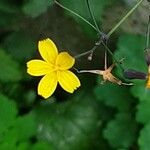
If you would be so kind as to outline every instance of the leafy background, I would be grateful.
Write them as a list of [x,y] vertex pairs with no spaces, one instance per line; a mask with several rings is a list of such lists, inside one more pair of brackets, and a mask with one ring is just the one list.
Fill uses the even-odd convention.
[[[40,79],[29,76],[26,72],[26,62],[31,59],[40,57],[37,50],[37,42],[41,39],[49,37],[56,43],[60,50],[68,50],[72,55],[76,55],[88,50],[92,47],[97,39],[97,34],[85,23],[76,17],[62,9],[50,0],[1,0],[0,5],[0,97],[0,150],[29,150],[27,149],[35,150],[88,150],[95,149],[108,150],[110,149],[125,150],[132,149],[149,150],[150,146],[150,90],[145,88],[146,81],[141,81],[135,80],[133,86],[120,86],[109,83],[100,86],[101,78],[95,75],[89,74],[78,74],[82,84],[81,88],[71,95],[64,92],[59,86],[51,98],[44,100],[36,92],[37,85]],[[131,68],[147,72],[147,68],[144,57],[146,25],[148,13],[148,3],[144,2],[134,13],[112,36],[109,41],[108,45],[117,59],[124,57],[125,59],[122,65],[126,69]],[[95,15],[96,19],[103,31],[107,33],[116,23],[134,4],[137,0],[93,0],[90,5]],[[102,69],[104,64],[104,47],[100,47],[95,53],[92,61],[88,61],[86,56],[76,60],[76,67],[80,69]],[[86,4],[85,0],[59,0],[62,4],[83,16],[88,20],[92,22]],[[122,74],[117,66],[114,73],[124,80]],[[109,55],[109,65],[113,61]]]

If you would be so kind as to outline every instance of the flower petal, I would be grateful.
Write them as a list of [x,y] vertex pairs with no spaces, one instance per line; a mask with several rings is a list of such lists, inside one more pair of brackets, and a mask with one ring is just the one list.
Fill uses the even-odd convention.
[[39,51],[43,59],[46,61],[54,64],[57,56],[58,55],[58,51],[56,46],[53,41],[48,38],[47,39],[40,41],[39,41],[38,45]]
[[34,76],[41,76],[46,74],[52,71],[52,67],[50,63],[49,65],[47,62],[40,60],[38,60],[34,59],[36,60],[32,60],[28,62],[27,63],[27,73]]
[[45,98],[45,99],[51,96],[54,92],[56,88],[57,84],[57,76],[56,72],[52,72],[48,74],[43,77],[40,81],[38,87],[38,94]]
[[80,86],[80,82],[78,78],[75,74],[68,70],[64,71],[59,71],[57,72],[58,80],[59,83],[64,90],[70,93],[73,93],[75,89],[76,89]]
[[60,70],[67,70],[71,68],[74,64],[75,63],[75,59],[66,52],[61,52],[57,57],[56,62],[56,66],[58,66]]

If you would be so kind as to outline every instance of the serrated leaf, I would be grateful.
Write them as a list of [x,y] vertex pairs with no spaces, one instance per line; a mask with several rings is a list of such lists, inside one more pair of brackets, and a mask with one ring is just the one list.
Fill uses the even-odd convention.
[[138,142],[140,149],[141,150],[149,150],[150,146],[150,123],[146,124],[142,130],[141,129],[139,140],[138,138]]
[[45,12],[48,8],[50,6],[54,3],[53,2],[52,0],[28,0],[24,5],[22,11],[23,9],[23,12],[27,15],[31,16],[32,17],[36,17]]
[[38,139],[47,141],[53,145],[54,145],[55,149],[68,150],[73,150],[78,149],[78,150],[82,149],[86,149],[90,146],[91,136],[95,131],[97,118],[95,107],[91,101],[92,100],[91,97],[82,96],[77,95],[79,96],[74,99],[72,99],[67,102],[58,104],[55,103],[42,105],[36,108],[34,111],[37,116],[37,118],[39,122]]
[[[118,47],[115,53],[115,57],[118,59],[123,58],[124,56],[125,60],[123,63],[124,69],[132,69],[147,73],[148,67],[146,63],[144,50],[145,46],[145,38],[142,36],[140,36],[127,34],[120,37],[118,43]],[[142,101],[143,100],[148,100],[150,95],[150,91],[144,87],[146,87],[146,80],[142,81],[138,80],[131,80],[135,83],[134,84],[131,88],[131,91],[134,96]],[[124,74],[122,73],[120,72],[120,74]]]
[[32,114],[28,114],[17,118],[14,124],[14,129],[16,132],[16,136],[18,137],[18,141],[23,141],[32,137],[36,134],[37,128],[37,126],[34,115]]
[[147,71],[147,67],[144,54],[145,42],[145,38],[142,36],[133,35],[129,34],[127,34],[119,37],[119,40],[117,46],[117,50],[115,52],[115,56],[117,60],[122,59],[120,58],[125,58],[124,62],[123,63],[124,69],[133,69],[141,71]]
[[133,101],[133,97],[131,96],[128,88],[126,87],[120,86],[110,83],[105,83],[104,85],[100,85],[96,86],[96,89],[95,87],[94,92],[98,100],[104,102],[106,105],[116,108],[121,111],[129,110],[130,109],[130,105]]
[[11,127],[10,129],[9,127],[5,133],[3,133],[3,138],[0,145],[0,150],[2,146],[3,147],[7,147],[6,149],[10,148],[11,149],[15,146],[17,147],[15,148],[22,149],[24,147],[28,147],[30,143],[28,143],[29,139],[35,136],[36,134],[37,129],[37,125],[35,119],[34,120],[34,115],[31,114],[27,114],[27,115],[16,118],[15,119],[15,120],[12,126]]
[[7,52],[13,56],[16,60],[23,61],[27,59],[31,58],[32,55],[35,51],[36,47],[36,42],[34,38],[30,33],[20,32],[14,32],[10,34],[4,39],[3,45],[2,45]]
[[6,53],[1,49],[0,50],[0,61],[1,59],[0,66],[1,70],[0,75],[0,81],[3,82],[19,81],[22,77],[22,73],[19,67],[19,63],[14,60],[11,56]]
[[149,122],[150,120],[150,101],[142,101],[138,104],[137,109],[136,117],[137,121],[144,124]]
[[13,124],[17,114],[17,109],[16,105],[14,101],[9,99],[5,96],[1,94],[0,95],[0,120],[1,118],[0,125],[0,134],[1,134],[7,130],[7,128],[9,128]]
[[122,114],[117,114],[115,119],[109,122],[107,125],[106,129],[104,131],[104,138],[106,138],[111,146],[114,148],[128,148],[132,145],[136,138],[136,133],[137,127],[135,122],[131,116],[130,114],[126,113],[120,113]]
[[146,85],[146,81],[137,81],[133,84],[135,84],[131,89],[131,94],[132,92],[133,96],[137,98],[141,101],[150,101],[150,89],[149,89],[145,87]]
[[23,116],[21,116],[17,117],[17,113],[18,111],[16,105],[16,103],[12,100],[9,99],[5,96],[1,94],[0,95],[0,119],[1,117],[0,126],[0,148],[1,150],[12,149],[24,150],[29,149],[30,145],[30,138],[34,137],[36,135],[37,129],[37,125],[34,116],[34,114],[30,113]]

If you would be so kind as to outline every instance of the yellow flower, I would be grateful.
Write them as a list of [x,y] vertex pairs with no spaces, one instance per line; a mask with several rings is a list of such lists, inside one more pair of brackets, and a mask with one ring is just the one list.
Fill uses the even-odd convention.
[[72,93],[80,86],[80,82],[77,76],[69,70],[74,65],[75,61],[76,60],[72,57],[66,52],[62,52],[58,54],[58,51],[56,46],[53,42],[53,41],[48,38],[48,39],[43,40],[38,42],[38,47],[40,54],[43,59],[44,60],[41,60],[35,59],[28,62],[27,63],[27,73],[33,76],[43,76],[38,85],[38,94],[44,97],[45,98],[47,98],[53,94],[56,88],[58,83],[59,83],[62,88],[66,91],[70,93]]

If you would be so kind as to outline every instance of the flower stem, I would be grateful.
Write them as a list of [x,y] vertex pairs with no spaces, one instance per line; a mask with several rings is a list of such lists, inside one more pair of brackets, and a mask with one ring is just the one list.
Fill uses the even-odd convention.
[[146,49],[149,49],[150,47],[150,15],[149,18],[147,30],[147,36],[146,39],[147,37],[146,44]]
[[[109,31],[105,36],[104,33],[100,32],[100,31],[97,25],[95,19],[94,21],[94,22],[96,26],[96,27],[83,17],[80,15],[71,10],[66,7],[62,5],[58,2],[56,1],[58,0],[54,0],[55,3],[62,8],[68,11],[74,15],[78,17],[92,27],[94,30],[102,35],[104,35],[107,40],[109,39],[109,38],[122,24],[135,10],[144,0],[139,0],[139,1],[124,17]],[[99,38],[98,42],[95,43],[99,43],[94,45],[93,48],[85,52],[75,56],[75,58],[79,58],[88,54],[91,54],[92,53],[100,46],[104,39],[104,36],[103,38]],[[96,19],[93,17],[95,16],[91,13],[91,9],[90,11],[92,18]],[[147,45],[149,45],[149,36],[147,40]],[[87,3],[90,10],[89,4],[89,1],[87,0],[88,3]],[[111,55],[113,54],[109,52]]]
[[134,11],[144,0],[140,0],[127,14],[112,28],[107,35],[108,35],[109,38],[116,30],[116,29],[120,27],[121,24],[122,26],[122,24]]
[[90,6],[90,4],[89,0],[86,0],[88,9],[91,17],[97,30],[101,36],[103,34],[100,30],[95,18],[92,10]]
[[[112,28],[106,35],[108,39],[109,39],[109,38],[120,26],[135,10],[144,0],[140,0],[126,15],[115,25],[116,26]],[[92,49],[80,54],[76,56],[75,57],[75,58],[79,58],[85,55],[90,54],[90,53],[95,51],[100,45],[103,41],[103,40],[101,37],[97,43],[99,43],[99,45],[94,45],[94,47]],[[148,38],[147,42],[149,40]]]
[[62,8],[68,11],[82,20],[92,27],[96,32],[98,32],[96,27],[83,17],[82,16],[78,14],[66,7],[60,4],[58,1],[54,0],[55,3]]

